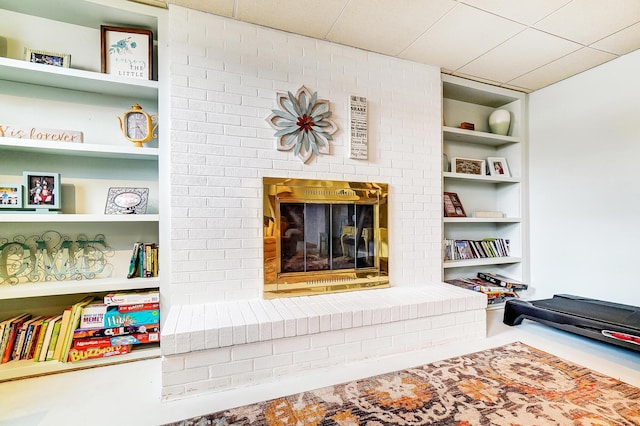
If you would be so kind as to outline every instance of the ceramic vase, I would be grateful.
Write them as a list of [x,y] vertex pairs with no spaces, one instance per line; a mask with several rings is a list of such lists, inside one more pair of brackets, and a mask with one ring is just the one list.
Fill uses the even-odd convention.
[[492,133],[502,135],[508,135],[509,131],[510,123],[511,119],[510,112],[504,109],[497,109],[490,114],[489,119],[489,127]]

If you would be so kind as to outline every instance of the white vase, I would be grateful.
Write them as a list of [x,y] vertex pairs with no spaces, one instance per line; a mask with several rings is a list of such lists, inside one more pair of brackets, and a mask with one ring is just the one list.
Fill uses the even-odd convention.
[[502,135],[508,135],[509,131],[510,123],[511,119],[510,112],[504,109],[497,109],[490,114],[489,119],[489,127],[492,133]]

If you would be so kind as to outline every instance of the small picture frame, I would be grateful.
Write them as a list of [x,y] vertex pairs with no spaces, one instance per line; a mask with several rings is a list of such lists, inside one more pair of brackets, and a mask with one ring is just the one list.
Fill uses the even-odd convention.
[[152,31],[143,29],[108,26],[101,26],[101,72],[127,78],[150,80],[153,78],[153,35]]
[[51,210],[60,209],[61,203],[60,190],[61,186],[59,173],[35,171],[24,171],[23,178],[25,190],[25,197],[24,208],[46,209]]
[[0,184],[0,209],[22,209],[22,185],[8,184]]
[[507,177],[511,177],[510,171],[507,162],[506,158],[502,157],[488,157],[487,162],[489,174],[492,176]]
[[457,193],[449,192],[444,192],[444,217],[467,217],[463,207],[459,197]]
[[458,157],[454,157],[451,161],[451,168],[453,173],[465,174],[480,175],[485,175],[485,162],[484,160],[464,158]]
[[49,52],[42,50],[38,50],[29,48],[25,48],[25,60],[29,62],[66,68],[70,68],[70,54]]
[[145,214],[146,212],[148,200],[149,188],[119,187],[110,187],[108,193],[105,209],[105,214]]

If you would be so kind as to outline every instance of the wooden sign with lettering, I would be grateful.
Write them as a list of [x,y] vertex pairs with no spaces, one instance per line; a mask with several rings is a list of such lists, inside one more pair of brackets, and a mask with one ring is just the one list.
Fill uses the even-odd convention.
[[368,159],[367,129],[367,101],[365,97],[354,96],[350,96],[349,111],[350,133],[350,158],[357,159]]
[[71,130],[47,129],[48,128],[29,127],[0,124],[0,138],[6,138],[25,139],[46,141],[59,142],[83,143],[83,137],[82,132]]

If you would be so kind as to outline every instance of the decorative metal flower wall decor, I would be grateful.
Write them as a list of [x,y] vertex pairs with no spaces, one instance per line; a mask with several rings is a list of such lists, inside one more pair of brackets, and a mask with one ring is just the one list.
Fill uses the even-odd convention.
[[293,149],[295,154],[305,163],[311,158],[313,154],[317,155],[330,153],[329,141],[333,140],[332,136],[338,129],[337,125],[328,118],[333,114],[329,109],[329,100],[317,99],[317,92],[312,93],[303,85],[297,92],[295,97],[291,92],[277,94],[277,102],[281,110],[273,109],[271,115],[265,120],[276,130],[277,144],[277,149],[281,151],[288,151]]

